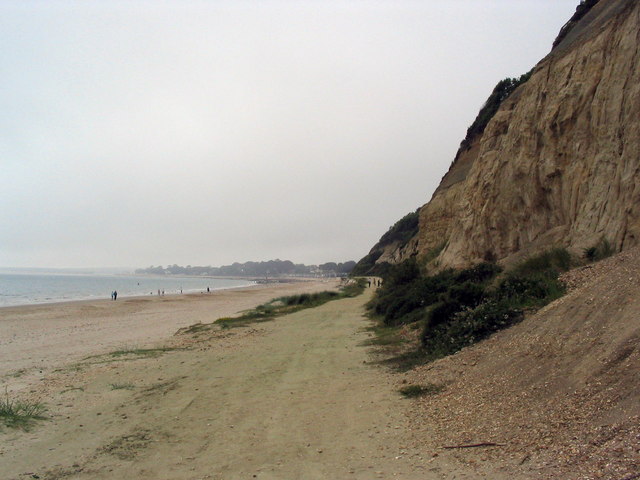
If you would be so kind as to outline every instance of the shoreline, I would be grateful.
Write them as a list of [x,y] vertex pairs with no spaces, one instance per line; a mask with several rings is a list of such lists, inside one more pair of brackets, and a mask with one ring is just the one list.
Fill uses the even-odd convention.
[[[249,288],[259,285],[265,286],[306,282],[317,282],[339,280],[339,277],[283,277],[267,279],[255,277],[209,276],[198,276],[178,275],[169,277],[138,274],[120,274],[125,277],[133,278],[138,277],[142,279],[151,280],[158,278],[165,280],[195,279],[200,280],[210,279],[243,282],[242,285],[211,287],[209,292],[205,291],[211,285],[186,286],[183,293],[173,289],[160,296],[179,295],[193,295],[234,289]],[[7,308],[28,307],[42,305],[56,305],[77,302],[97,302],[103,300],[111,300],[106,293],[101,294],[90,294],[69,298],[60,297],[41,300],[27,300],[23,303],[6,304],[0,303],[0,311]],[[147,293],[118,293],[119,299],[143,298],[158,297],[157,292],[155,288]],[[73,276],[81,276],[82,274],[73,274]],[[117,278],[119,274],[113,274]]]
[[[83,303],[112,302],[115,300],[108,298],[106,296],[71,299],[67,299],[42,302],[28,303],[12,305],[0,305],[0,317],[4,309],[16,309],[38,307],[49,307],[61,305],[66,305],[78,303]],[[167,297],[174,297],[196,295],[205,295],[223,291],[248,289],[263,285],[258,283],[248,284],[249,285],[236,286],[213,288],[210,292],[202,291],[185,291],[184,293],[170,292],[160,296],[160,298]],[[158,295],[155,291],[148,294],[140,295],[124,295],[118,294],[118,300],[124,301],[134,299],[141,299],[158,298]]]

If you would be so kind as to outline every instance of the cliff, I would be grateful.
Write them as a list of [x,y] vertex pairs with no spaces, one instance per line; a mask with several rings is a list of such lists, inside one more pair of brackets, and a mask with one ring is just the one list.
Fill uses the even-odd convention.
[[601,0],[583,3],[561,32],[550,54],[537,64],[526,80],[505,98],[485,126],[463,142],[455,160],[429,202],[419,209],[419,229],[411,239],[382,251],[377,260],[396,263],[412,256],[438,255],[438,265],[459,267],[488,259],[507,263],[520,257],[554,246],[563,246],[578,253],[605,238],[617,251],[638,245],[640,237],[640,59],[638,52],[640,33],[640,2],[625,0]]

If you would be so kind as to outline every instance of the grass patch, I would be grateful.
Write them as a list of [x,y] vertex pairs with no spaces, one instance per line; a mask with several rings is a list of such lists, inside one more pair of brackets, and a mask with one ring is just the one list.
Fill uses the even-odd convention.
[[244,315],[239,317],[225,317],[218,319],[214,322],[215,325],[219,325],[222,329],[226,329],[244,327],[250,325],[250,324],[266,322],[274,320],[275,318],[274,316],[270,316],[254,317],[256,316],[246,317]]
[[380,323],[379,323],[371,327],[368,327],[367,330],[373,333],[374,337],[366,340],[361,344],[367,346],[396,346],[405,343],[405,339],[401,336],[397,327],[390,327]]
[[154,358],[171,351],[184,350],[182,347],[168,347],[146,348],[130,348],[126,347],[121,349],[104,354],[85,357],[83,361],[88,362],[85,364],[78,364],[72,367],[73,368],[79,370],[86,367],[87,363],[91,365],[109,363],[124,360],[133,360],[141,358]]
[[160,347],[158,348],[126,348],[121,350],[117,350],[109,353],[108,355],[112,357],[134,356],[145,357],[156,357],[161,355],[167,352],[177,350],[177,348],[173,347]]
[[40,402],[23,401],[9,398],[9,393],[5,392],[5,398],[0,401],[0,421],[6,426],[10,428],[20,428],[24,430],[28,430],[32,426],[35,421],[45,419],[44,414],[46,410],[45,406]]
[[216,325],[224,329],[243,327],[256,323],[271,321],[278,317],[296,312],[304,309],[317,307],[330,301],[358,296],[365,290],[365,279],[358,279],[336,291],[328,291],[279,297],[272,300],[253,309],[243,312],[239,317],[223,317],[210,324],[198,323],[179,331],[179,333],[197,333],[212,329]]
[[426,385],[413,384],[415,385],[409,385],[401,388],[399,391],[404,397],[408,398],[412,398],[429,395],[434,395],[442,391],[444,387],[440,385],[430,383]]
[[136,387],[133,384],[129,383],[113,383],[108,385],[111,387],[111,390],[132,390]]
[[[82,372],[87,366],[86,364],[78,363],[76,364],[71,364],[66,366],[62,368],[58,368],[54,370],[54,373],[58,373],[62,372],[66,373],[75,372]],[[95,358],[93,357],[87,357],[83,360],[86,360],[90,358]]]
[[197,334],[203,332],[208,331],[214,328],[212,323],[204,324],[200,322],[200,323],[193,324],[187,327],[182,328],[178,330],[177,334]]

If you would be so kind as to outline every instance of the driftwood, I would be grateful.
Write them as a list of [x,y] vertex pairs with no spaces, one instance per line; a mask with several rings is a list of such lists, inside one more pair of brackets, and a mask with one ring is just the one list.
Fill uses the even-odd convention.
[[497,443],[491,442],[481,442],[483,443],[470,444],[460,445],[444,446],[440,448],[447,449],[457,449],[468,448],[485,447],[506,446],[506,444]]

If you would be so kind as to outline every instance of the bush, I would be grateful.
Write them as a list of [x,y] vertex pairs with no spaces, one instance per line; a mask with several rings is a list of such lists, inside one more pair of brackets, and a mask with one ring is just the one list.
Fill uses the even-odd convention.
[[411,398],[428,395],[433,395],[438,393],[442,391],[444,387],[441,385],[430,383],[426,385],[417,385],[419,384],[410,385],[400,388],[399,391],[404,397]]
[[470,268],[461,271],[457,274],[456,279],[459,282],[464,282],[469,281],[479,283],[483,283],[492,279],[503,270],[498,264],[487,262],[483,262]]
[[483,133],[487,125],[497,112],[500,106],[517,87],[529,80],[532,74],[532,70],[516,78],[506,78],[498,82],[483,106],[472,124],[468,129],[465,138],[461,143],[460,148],[456,156],[456,160],[462,151],[469,149],[474,139]]
[[514,309],[511,303],[503,300],[488,300],[473,309],[467,309],[459,311],[452,315],[449,320],[433,327],[426,327],[423,332],[422,344],[428,358],[432,360],[452,354],[487,337],[493,333],[516,323],[523,318],[522,310]]
[[353,269],[350,274],[353,277],[370,275],[372,271],[376,265],[376,262],[382,254],[384,250],[380,249],[369,253],[359,261],[357,263]]
[[537,274],[546,273],[557,274],[568,270],[574,266],[573,260],[569,252],[564,248],[555,248],[528,258],[513,268],[511,271],[516,274],[523,276],[529,276]]
[[410,240],[414,236],[418,233],[419,225],[419,208],[415,211],[406,215],[392,226],[381,238],[378,244],[381,247],[397,242],[404,244]]
[[425,319],[430,324],[439,324],[456,312],[466,307],[474,307],[482,300],[488,283],[502,270],[498,265],[487,263],[483,263],[462,271],[446,270],[431,276],[422,276],[415,260],[411,259],[391,268],[383,286],[368,305],[371,312],[382,317],[385,324],[390,326],[404,324]]
[[564,294],[565,289],[558,279],[557,274],[548,273],[546,274],[537,274],[527,277],[520,274],[510,274],[501,281],[493,295],[494,298],[507,300],[520,308],[540,306],[544,305],[558,298]]
[[583,253],[583,257],[587,260],[591,262],[599,261],[612,255],[615,253],[613,248],[609,242],[606,238],[602,238],[597,244],[584,250]]
[[575,264],[567,249],[556,248],[527,259],[515,266],[500,278],[501,267],[493,263],[485,262],[464,270],[457,271],[450,269],[431,276],[422,276],[414,260],[392,267],[383,286],[368,304],[370,313],[381,317],[383,324],[389,327],[407,324],[414,324],[422,328],[421,349],[404,353],[395,359],[402,368],[410,368],[417,364],[451,354],[521,320],[526,309],[538,308],[560,297],[564,292],[564,287],[558,279],[559,272],[567,270]]

